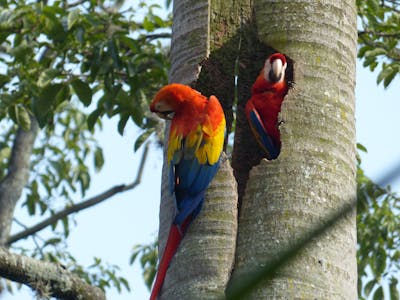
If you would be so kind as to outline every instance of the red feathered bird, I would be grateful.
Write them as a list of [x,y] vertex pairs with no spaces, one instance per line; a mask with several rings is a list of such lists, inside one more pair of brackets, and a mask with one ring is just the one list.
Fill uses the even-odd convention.
[[167,160],[170,171],[170,179],[171,193],[175,195],[177,212],[171,226],[164,252],[159,264],[158,270],[151,294],[150,299],[155,300],[158,296],[164,281],[170,262],[178,247],[190,222],[196,217],[202,206],[206,189],[218,170],[220,156],[223,148],[225,133],[225,119],[223,110],[217,98],[213,95],[208,99],[200,93],[186,85],[178,84],[171,84],[162,88],[156,95],[150,106],[151,111],[157,113],[160,117],[171,121],[167,150]]
[[278,119],[278,115],[280,111],[283,100],[288,91],[288,85],[285,79],[285,72],[287,67],[286,56],[280,53],[274,53],[266,59],[264,66],[252,87],[252,94],[245,107],[246,115],[251,129],[257,141],[264,151],[266,155],[267,159],[276,159],[280,153],[281,145]]

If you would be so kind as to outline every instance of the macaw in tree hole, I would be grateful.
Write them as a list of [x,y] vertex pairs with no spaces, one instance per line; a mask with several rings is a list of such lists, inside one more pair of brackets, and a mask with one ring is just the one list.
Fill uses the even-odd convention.
[[171,226],[167,241],[158,269],[155,282],[151,293],[150,300],[155,300],[158,296],[164,281],[168,267],[185,233],[187,227],[200,211],[203,203],[206,189],[218,170],[220,156],[223,149],[225,134],[225,118],[223,110],[217,98],[213,95],[208,99],[199,92],[186,85],[178,84],[170,84],[160,89],[150,105],[150,110],[162,118],[171,121],[167,150],[167,162],[170,169],[170,180],[171,192],[175,194],[177,212]]
[[251,93],[251,97],[246,104],[245,109],[247,118],[251,129],[257,141],[265,153],[267,159],[276,159],[280,152],[281,144],[278,119],[278,115],[281,110],[282,103],[288,91],[288,85],[285,79],[285,72],[287,67],[287,63],[285,55],[278,53],[274,53],[266,59],[264,66],[252,87]]

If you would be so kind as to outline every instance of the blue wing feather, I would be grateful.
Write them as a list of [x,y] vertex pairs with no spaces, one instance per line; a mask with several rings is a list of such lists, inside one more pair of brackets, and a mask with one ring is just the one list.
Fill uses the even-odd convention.
[[271,138],[268,134],[265,129],[258,113],[254,110],[255,109],[251,110],[249,114],[250,118],[251,126],[253,130],[256,135],[256,138],[261,142],[263,146],[265,151],[268,152],[269,156],[270,159],[274,159],[278,157],[280,150],[274,143]]
[[194,219],[199,212],[200,212],[204,198],[205,190],[215,175],[218,169],[219,161],[213,165],[205,164],[200,164],[197,159],[194,157],[190,159],[183,158],[175,167],[175,191],[178,213],[174,219],[174,223],[181,226],[186,219],[190,214]]

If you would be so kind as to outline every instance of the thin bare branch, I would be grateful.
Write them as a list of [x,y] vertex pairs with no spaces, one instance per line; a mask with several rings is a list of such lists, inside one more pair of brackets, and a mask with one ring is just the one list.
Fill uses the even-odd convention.
[[70,3],[69,4],[67,0],[66,2],[66,6],[69,8],[78,6],[83,4],[88,1],[86,0],[78,0],[78,1]]
[[72,214],[83,210],[98,204],[106,200],[119,193],[129,190],[133,189],[140,184],[143,172],[146,159],[147,159],[149,144],[147,143],[144,148],[138,171],[135,179],[132,183],[115,186],[100,194],[82,202],[70,206],[59,212],[54,214],[48,218],[37,224],[14,235],[9,237],[7,244],[8,246],[17,241],[26,238],[35,233],[43,229]]
[[364,35],[369,34],[374,35],[380,37],[400,37],[400,32],[394,32],[390,33],[386,32],[381,32],[369,30],[365,30],[361,31],[358,31],[358,35]]
[[171,38],[171,33],[166,32],[164,33],[152,34],[148,34],[143,37],[148,40],[153,40],[163,38]]
[[43,298],[52,296],[57,298],[64,299],[106,300],[104,293],[101,289],[90,285],[85,282],[76,275],[67,270],[60,265],[48,262],[37,260],[29,257],[11,253],[6,249],[0,246],[0,276],[29,286],[36,291],[38,295],[43,296]]

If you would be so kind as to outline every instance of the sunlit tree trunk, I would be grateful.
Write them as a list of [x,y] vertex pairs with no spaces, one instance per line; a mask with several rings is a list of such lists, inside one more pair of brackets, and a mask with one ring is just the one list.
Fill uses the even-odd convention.
[[[294,60],[294,73],[295,85],[284,101],[281,118],[284,122],[280,127],[282,138],[282,152],[276,161],[263,160],[246,174],[252,166],[243,164],[246,146],[246,136],[250,135],[247,128],[238,129],[235,144],[238,151],[234,153],[233,164],[239,171],[239,183],[244,189],[239,224],[235,266],[233,278],[245,275],[251,270],[272,261],[283,249],[291,246],[294,241],[342,206],[355,198],[355,133],[354,100],[356,44],[356,9],[354,1],[279,1],[255,0],[253,21],[256,25],[259,37],[263,43],[284,53]],[[279,270],[272,279],[259,286],[249,295],[248,299],[357,299],[356,239],[355,216],[354,211],[321,237],[315,240],[292,261]],[[244,119],[244,115],[239,115],[238,127]]]
[[[228,161],[224,162],[218,176],[208,191],[203,211],[190,227],[169,269],[162,291],[161,299],[211,299],[223,296],[233,263],[232,256],[236,248],[233,277],[247,276],[252,269],[262,266],[291,244],[306,231],[316,226],[325,218],[355,197],[355,141],[354,92],[356,41],[356,10],[354,1],[213,1],[175,0],[174,5],[174,19],[172,44],[170,81],[191,84],[206,95],[215,94],[222,102],[230,128],[232,124],[232,103],[235,95],[234,82],[235,69],[239,73],[236,130],[232,162],[238,190],[233,179]],[[249,299],[356,299],[356,246],[355,213],[348,215],[321,237],[315,240],[292,261],[277,272],[275,277],[259,286],[250,294]],[[269,54],[277,50],[290,56],[289,73],[296,83],[284,102],[281,115],[282,152],[278,159],[271,162],[261,159],[261,153],[249,129],[242,109],[249,96],[251,85]],[[160,256],[164,247],[167,233],[174,214],[173,202],[168,192],[168,172],[164,165],[160,223]],[[240,210],[237,245],[235,243],[237,190]]]
[[0,180],[0,246],[7,246],[7,240],[9,236],[15,208],[24,187],[28,181],[30,162],[33,146],[38,130],[38,126],[35,119],[31,117],[31,125],[30,129],[25,131],[21,127],[17,131],[13,142],[12,153],[9,162],[8,168],[5,177]]
[[[190,226],[170,265],[161,293],[161,299],[215,299],[223,297],[224,293],[233,265],[237,231],[237,186],[230,163],[227,157],[223,155],[218,173],[212,182],[208,189],[203,207],[200,213]],[[214,56],[223,56],[221,48],[240,23],[238,5],[225,6],[224,1],[209,1],[175,0],[173,12],[174,17],[171,54],[170,82],[177,82],[191,85],[207,96],[216,95],[224,107],[226,112],[228,128],[231,122],[229,108],[232,104],[232,96],[234,88],[234,67],[235,53],[227,51],[230,55],[223,66]],[[162,254],[169,229],[174,216],[174,201],[170,194],[168,167],[164,164],[163,172],[162,195],[160,207],[159,258]],[[217,30],[216,26],[223,24],[221,20],[225,20],[225,31]],[[237,18],[231,19],[232,14],[236,14]]]

